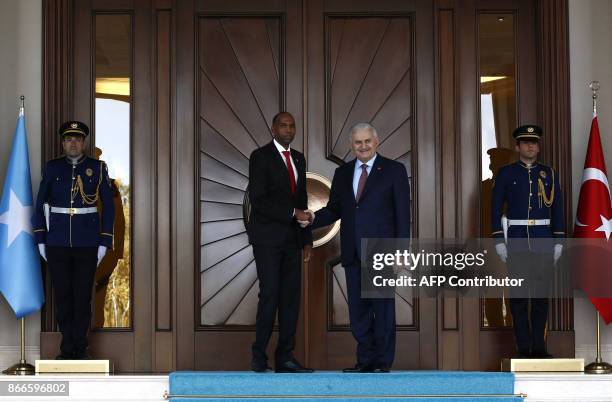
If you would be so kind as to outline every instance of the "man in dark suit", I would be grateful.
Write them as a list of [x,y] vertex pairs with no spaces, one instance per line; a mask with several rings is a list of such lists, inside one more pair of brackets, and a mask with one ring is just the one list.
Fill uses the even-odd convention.
[[312,225],[312,229],[328,225],[341,218],[341,262],[345,270],[351,331],[357,342],[357,366],[343,370],[345,372],[389,372],[394,359],[395,347],[395,298],[384,298],[366,299],[361,297],[361,238],[408,238],[410,234],[410,194],[409,183],[405,167],[401,164],[376,153],[379,141],[375,127],[367,123],[360,123],[351,128],[351,146],[356,159],[337,168],[333,178],[329,201],[326,206],[316,212]]
[[275,357],[275,371],[297,373],[312,372],[313,370],[302,366],[294,357],[295,335],[299,312],[301,293],[301,258],[303,249],[305,263],[310,259],[312,244],[312,236],[310,228],[301,228],[297,221],[310,219],[305,211],[307,207],[306,178],[306,162],[303,154],[289,147],[296,134],[295,120],[290,113],[282,112],[274,117],[272,124],[273,141],[251,153],[249,164],[249,193],[251,208],[248,230],[249,239],[253,249],[259,281],[259,297],[256,321],[256,339],[252,347],[252,358],[251,367],[254,372],[264,372],[268,370],[266,350],[272,331],[276,315],[278,310],[279,337]]

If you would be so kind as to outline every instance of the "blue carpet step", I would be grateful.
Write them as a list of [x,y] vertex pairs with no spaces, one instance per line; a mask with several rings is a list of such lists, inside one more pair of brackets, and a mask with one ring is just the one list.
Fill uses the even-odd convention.
[[510,373],[432,371],[396,371],[384,374],[364,373],[350,374],[326,371],[309,374],[289,374],[238,372],[177,372],[170,374],[170,400],[185,402],[219,400],[256,400],[261,401],[290,399],[323,401],[328,400],[359,401],[386,400],[430,401],[521,401],[520,397],[514,395],[514,375]]

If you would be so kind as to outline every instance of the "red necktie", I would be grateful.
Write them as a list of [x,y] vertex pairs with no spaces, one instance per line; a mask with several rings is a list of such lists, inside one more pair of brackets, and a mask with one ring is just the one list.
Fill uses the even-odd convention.
[[362,170],[358,183],[356,198],[356,200],[358,203],[360,199],[364,189],[368,177],[367,168],[367,164],[362,164],[361,167]]
[[292,165],[290,157],[290,151],[283,151],[283,153],[285,157],[290,181],[290,185],[291,193],[294,194],[296,185],[294,171],[292,167]]

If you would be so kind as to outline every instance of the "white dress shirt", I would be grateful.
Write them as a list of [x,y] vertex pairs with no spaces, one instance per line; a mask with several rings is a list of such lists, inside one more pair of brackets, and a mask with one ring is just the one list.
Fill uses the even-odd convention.
[[281,156],[282,159],[286,166],[286,160],[285,156],[283,152],[288,151],[290,152],[289,156],[290,156],[291,163],[294,174],[295,182],[295,183],[297,187],[298,178],[297,171],[294,160],[293,159],[291,155],[291,148],[286,149],[274,139],[273,142]]

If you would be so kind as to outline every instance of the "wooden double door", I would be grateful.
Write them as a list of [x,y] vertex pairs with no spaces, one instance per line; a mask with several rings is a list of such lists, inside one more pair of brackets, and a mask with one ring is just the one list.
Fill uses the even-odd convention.
[[[46,37],[45,158],[58,154],[59,146],[53,135],[57,122],[74,117],[89,124],[96,139],[96,69],[101,62],[95,35],[99,15],[129,16],[127,61],[123,60],[130,77],[130,211],[130,323],[123,328],[91,330],[92,350],[113,359],[118,372],[161,372],[181,369],[224,370],[249,368],[258,290],[254,259],[244,228],[249,154],[271,140],[270,119],[283,109],[296,117],[297,135],[292,146],[306,154],[307,170],[331,179],[335,168],[351,159],[347,129],[359,121],[372,122],[380,132],[380,153],[404,164],[410,176],[414,238],[473,237],[480,236],[480,116],[477,13],[503,13],[515,16],[516,53],[522,60],[537,59],[538,37],[533,22],[546,7],[537,2],[518,0],[474,1],[259,0],[255,1],[153,0],[55,0],[45,4]],[[510,328],[484,328],[481,301],[426,297],[407,289],[396,294],[398,328],[396,369],[496,369],[500,357],[511,354],[513,346]],[[338,235],[316,249],[312,261],[303,267],[302,310],[298,326],[296,358],[317,369],[337,369],[354,364],[356,346],[349,329],[343,270],[339,263]],[[516,122],[544,120],[539,104],[542,89],[536,85],[538,66],[516,62]],[[43,319],[42,354],[52,355],[58,339],[50,306]],[[547,158],[554,160],[556,153],[549,149]]]
[[[257,302],[258,285],[253,255],[245,232],[242,206],[248,182],[248,156],[252,150],[269,142],[271,118],[282,109],[295,115],[298,131],[292,146],[306,154],[309,171],[331,179],[335,168],[351,159],[348,132],[351,126],[362,121],[372,122],[381,133],[381,154],[404,163],[411,177],[414,169],[413,152],[419,120],[424,128],[434,122],[426,117],[426,108],[417,119],[417,94],[433,90],[432,81],[425,76],[416,79],[416,67],[431,72],[433,60],[424,47],[417,51],[417,3],[388,2],[385,12],[372,2],[352,3],[350,9],[336,2],[296,2],[259,1],[242,8],[230,2],[214,6],[208,2],[195,2],[194,42],[196,71],[194,76],[196,133],[194,148],[198,149],[200,212],[199,262],[200,274],[196,278],[196,294],[200,296],[195,308],[197,330],[194,337],[194,367],[198,369],[248,369]],[[344,273],[339,261],[339,235],[316,249],[313,261],[303,267],[302,312],[298,330],[296,357],[310,366],[323,369],[337,369],[355,364],[355,344],[349,329]],[[407,291],[396,295],[399,328],[397,366],[405,368],[436,367],[435,345],[426,341],[435,335],[435,300],[424,301]],[[271,353],[276,341],[273,336]],[[224,359],[209,359],[217,355]]]

